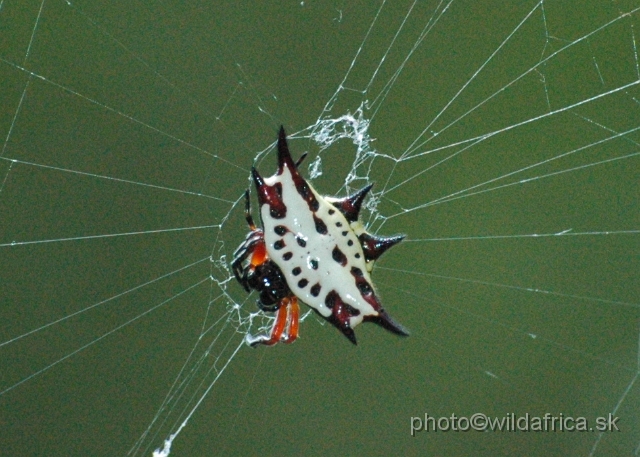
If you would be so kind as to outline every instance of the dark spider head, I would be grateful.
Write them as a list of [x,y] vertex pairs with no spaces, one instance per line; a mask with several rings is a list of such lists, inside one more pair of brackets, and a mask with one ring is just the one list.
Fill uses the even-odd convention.
[[276,311],[281,305],[280,300],[291,293],[284,277],[278,266],[270,260],[268,260],[262,264],[255,267],[254,271],[248,275],[248,285],[253,289],[259,292],[258,307],[264,311]]

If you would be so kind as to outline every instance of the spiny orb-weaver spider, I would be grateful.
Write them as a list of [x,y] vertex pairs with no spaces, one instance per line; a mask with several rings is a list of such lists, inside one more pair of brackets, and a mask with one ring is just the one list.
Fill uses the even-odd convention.
[[404,235],[382,238],[367,233],[358,216],[363,200],[373,185],[369,185],[354,194],[343,198],[322,197],[299,174],[298,169],[306,154],[294,163],[289,152],[285,130],[281,126],[278,139],[278,170],[273,176],[263,179],[254,167],[251,171],[258,196],[262,228],[256,226],[251,215],[249,191],[245,192],[246,203],[245,216],[251,231],[235,253],[232,268],[237,279],[248,293],[253,289],[259,293],[257,304],[262,311],[277,312],[270,335],[248,336],[246,341],[252,346],[294,342],[298,335],[299,298],[335,326],[355,345],[356,339],[353,327],[364,321],[372,321],[399,335],[409,335],[408,331],[386,313],[376,295],[370,276],[375,261],[388,249],[402,240]]

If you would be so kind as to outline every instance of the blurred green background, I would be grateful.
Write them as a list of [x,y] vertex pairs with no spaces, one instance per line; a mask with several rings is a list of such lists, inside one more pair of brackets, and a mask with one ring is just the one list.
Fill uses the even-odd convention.
[[[242,347],[172,446],[173,456],[238,455],[636,455],[640,441],[639,326],[640,260],[638,190],[640,175],[638,65],[635,47],[639,2],[363,2],[122,2],[0,1],[0,335],[0,442],[5,455],[126,455],[151,422],[180,371],[199,370],[193,388],[210,368],[221,370],[243,337],[225,313],[237,302],[245,319],[255,304],[223,268],[246,233],[241,200],[253,163],[267,176],[276,168],[271,146],[281,123],[294,134],[327,117],[337,118],[362,106],[377,155],[352,169],[357,148],[345,139],[320,152],[305,130],[289,143],[296,156],[308,150],[310,163],[320,156],[323,174],[312,183],[323,194],[344,194],[346,173],[356,171],[354,188],[375,181],[380,219],[365,211],[371,230],[384,234],[407,233],[407,240],[380,259],[373,276],[387,311],[413,333],[404,340],[370,324],[357,327],[358,347],[313,315],[304,321],[296,344],[254,349]],[[521,432],[410,432],[411,416],[467,416],[478,412],[500,417],[509,413],[597,417],[616,412],[620,432]],[[146,438],[140,452],[147,455],[178,425],[184,402],[174,409],[157,436]],[[202,333],[207,344],[219,336],[201,366],[190,354]],[[564,236],[529,236],[569,231]]]

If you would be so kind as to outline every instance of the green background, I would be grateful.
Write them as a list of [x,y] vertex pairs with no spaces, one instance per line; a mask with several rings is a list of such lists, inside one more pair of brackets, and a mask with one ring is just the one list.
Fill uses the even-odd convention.
[[[224,269],[247,230],[241,211],[252,163],[268,176],[276,165],[271,145],[280,124],[299,133],[322,117],[338,117],[368,102],[364,113],[378,157],[359,166],[353,188],[374,181],[383,220],[364,215],[372,230],[381,234],[406,233],[408,239],[383,257],[373,276],[387,311],[413,333],[401,339],[371,324],[357,327],[358,347],[313,315],[304,320],[297,343],[253,350],[242,346],[172,447],[172,455],[589,455],[637,454],[640,440],[639,327],[640,258],[638,197],[640,125],[637,58],[634,49],[638,2],[483,2],[420,3],[326,2],[89,2],[6,0],[0,4],[0,393],[0,445],[5,455],[125,455],[149,425],[183,366],[196,372],[190,396],[210,369],[220,370],[242,340],[232,324],[223,326],[230,303],[240,303],[242,318],[255,310],[254,303]],[[615,411],[621,431],[609,433],[477,432],[423,432],[410,437],[411,416],[529,415],[604,416]],[[343,184],[355,158],[355,147],[346,139],[321,152],[323,174],[312,183],[323,194],[345,194]],[[177,426],[185,401],[176,406],[157,436],[145,440],[140,452],[147,455]],[[321,153],[306,130],[289,142],[295,156],[309,150],[309,164]],[[210,356],[197,365],[198,356],[214,340]],[[516,236],[566,232],[563,236]]]

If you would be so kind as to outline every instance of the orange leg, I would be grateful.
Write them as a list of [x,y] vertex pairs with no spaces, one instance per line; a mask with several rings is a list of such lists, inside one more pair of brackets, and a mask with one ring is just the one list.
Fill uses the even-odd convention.
[[250,345],[255,347],[259,344],[270,346],[274,345],[281,341],[287,344],[294,342],[297,339],[299,330],[299,306],[297,296],[290,296],[282,299],[280,308],[277,310],[275,319],[270,336],[248,337],[248,341]]
[[298,300],[296,296],[292,296],[289,303],[287,307],[288,313],[287,312],[288,329],[287,334],[282,340],[284,343],[289,344],[293,342],[297,339],[298,335],[299,325],[299,307]]
[[275,321],[272,329],[270,338],[260,342],[263,344],[270,346],[275,344],[279,342],[280,340],[286,325],[290,298],[286,297],[283,300],[282,306],[278,309]]

